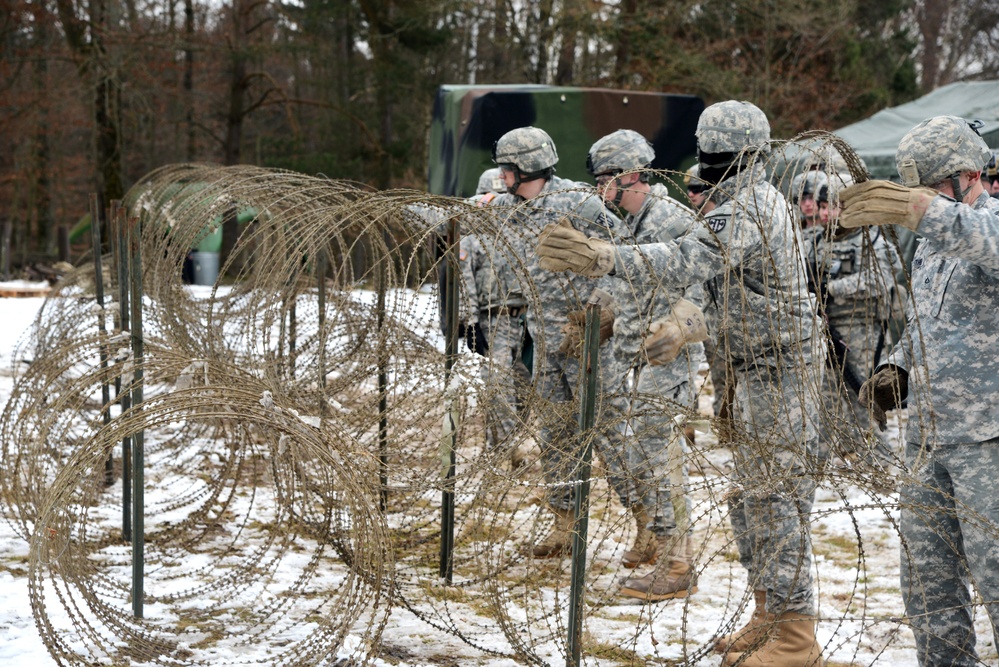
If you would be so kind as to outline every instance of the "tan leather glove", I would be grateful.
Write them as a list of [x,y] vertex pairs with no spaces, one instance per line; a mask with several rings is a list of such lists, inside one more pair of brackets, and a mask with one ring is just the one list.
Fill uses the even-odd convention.
[[902,400],[908,395],[908,373],[898,367],[890,365],[884,367],[878,371],[861,386],[858,397],[860,404],[868,407],[872,421],[876,422],[881,432],[885,431],[887,423],[886,411],[900,408]]
[[608,242],[589,237],[574,228],[568,218],[563,218],[557,223],[548,224],[542,231],[536,251],[542,268],[554,272],[571,271],[589,277],[598,277],[608,274],[614,267],[614,245]]
[[[585,335],[585,326],[586,310],[575,310],[568,314],[568,323],[562,327],[563,338],[559,348],[560,352],[571,358],[580,358]],[[599,344],[603,344],[613,336],[613,325],[615,318],[614,310],[609,306],[602,306],[600,311]]]
[[673,308],[669,316],[650,325],[649,334],[642,342],[650,365],[665,365],[675,360],[683,347],[688,344],[703,341],[709,337],[703,313],[696,305],[683,298],[673,304]]
[[937,196],[937,192],[928,188],[909,188],[889,181],[873,180],[846,187],[839,195],[842,208],[839,225],[845,228],[853,228],[861,226],[895,224],[916,231],[931,201]]

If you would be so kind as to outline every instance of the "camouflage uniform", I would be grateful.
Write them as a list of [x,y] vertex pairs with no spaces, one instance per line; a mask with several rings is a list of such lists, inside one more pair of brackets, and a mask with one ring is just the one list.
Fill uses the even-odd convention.
[[486,391],[480,394],[480,406],[484,408],[487,448],[491,450],[508,443],[508,439],[517,427],[517,378],[527,375],[521,357],[524,338],[527,303],[516,275],[510,264],[511,246],[499,239],[491,238],[484,233],[462,236],[460,243],[459,258],[466,299],[462,304],[466,311],[466,326],[473,327],[478,324],[486,340],[488,359],[481,365],[480,372]]
[[866,435],[872,433],[868,409],[858,401],[858,392],[882,357],[887,356],[886,336],[893,295],[895,271],[902,269],[897,255],[879,228],[846,230],[833,226],[831,231],[816,226],[807,243],[809,264],[820,296],[829,334],[840,341],[838,355],[830,349],[822,390],[824,407],[820,424],[820,457],[827,458],[834,453],[842,456],[857,453],[876,465],[889,467],[893,460],[892,448],[880,430],[875,433],[874,451],[869,453]]
[[923,237],[913,260],[912,290],[906,334],[887,362],[909,371],[909,419],[906,431],[905,461],[913,472],[901,495],[901,585],[907,613],[915,633],[920,666],[982,664],[977,660],[969,583],[973,583],[985,603],[995,633],[999,634],[999,507],[996,502],[999,473],[999,310],[999,201],[982,193],[970,208],[939,195],[922,219],[918,231]]
[[820,351],[815,349],[815,304],[807,289],[806,267],[798,251],[802,242],[785,198],[766,181],[762,166],[746,165],[742,172],[718,184],[710,196],[718,205],[693,233],[670,243],[617,248],[615,275],[636,284],[653,281],[674,289],[705,282],[714,322],[710,323],[734,375],[735,385],[736,473],[744,489],[745,531],[737,536],[752,553],[741,555],[749,570],[753,588],[768,590],[767,610],[814,613],[811,551],[807,517],[815,490],[811,460],[816,448],[816,409],[807,386],[821,375]]
[[[628,440],[628,461],[638,501],[653,513],[652,531],[657,535],[673,534],[678,528],[671,492],[671,469],[666,445],[674,432],[673,415],[690,412],[696,399],[694,380],[700,364],[705,360],[703,346],[699,343],[686,346],[676,360],[670,364],[651,366],[643,360],[642,343],[651,323],[669,315],[672,301],[684,297],[699,303],[702,292],[698,286],[679,291],[660,285],[635,285],[614,279],[610,286],[615,299],[616,316],[613,337],[614,361],[604,372],[604,378],[613,378],[614,386],[627,387],[632,378],[632,389],[622,396],[616,409],[628,414],[632,435]],[[671,198],[665,186],[655,183],[638,213],[625,217],[623,226],[614,237],[615,243],[634,245],[672,241],[687,233],[694,219],[692,211]],[[687,505],[684,516],[690,516],[689,500],[681,493]],[[689,526],[681,525],[679,532],[685,532]],[[683,479],[688,470],[683,464]]]
[[[534,243],[545,226],[566,217],[578,228],[607,239],[621,223],[604,205],[591,186],[552,176],[545,184],[539,195],[526,202],[521,196],[505,194],[495,199],[494,206],[507,207],[508,225],[518,226],[524,237],[523,255],[539,301],[538,308],[528,309],[527,328],[535,343],[534,379],[537,395],[541,403],[537,412],[541,420],[539,434],[543,474],[548,485],[548,503],[554,508],[567,511],[573,508],[573,480],[569,479],[578,459],[578,392],[581,381],[580,361],[558,351],[569,312],[583,309],[594,290],[601,286],[601,281],[576,275],[557,274],[541,269],[534,251]],[[595,441],[594,445],[608,471],[608,481],[625,506],[630,506],[635,498],[625,474],[626,462],[620,433],[608,427]],[[605,368],[613,362],[612,346],[604,344],[600,349],[600,367]],[[607,420],[599,413],[596,422],[606,424]]]
[[[913,225],[922,237],[912,263],[911,295],[907,305],[906,332],[882,366],[896,366],[899,376],[907,378],[909,418],[906,429],[905,462],[911,471],[900,493],[901,587],[907,615],[915,636],[919,664],[923,667],[978,665],[969,583],[976,586],[997,637],[999,633],[999,506],[995,501],[999,474],[999,272],[999,202],[981,191],[971,205],[961,203],[977,184],[973,181],[963,190],[960,180],[964,173],[983,170],[992,153],[972,124],[955,116],[940,116],[921,122],[901,139],[895,162],[904,185],[942,188],[949,181],[955,199],[940,194],[930,199],[925,212]],[[893,407],[878,399],[881,409]]]

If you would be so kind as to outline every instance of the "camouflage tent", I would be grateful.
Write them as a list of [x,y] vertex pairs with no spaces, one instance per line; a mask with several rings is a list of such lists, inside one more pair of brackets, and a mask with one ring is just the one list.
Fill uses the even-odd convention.
[[494,142],[511,129],[532,125],[546,130],[555,142],[560,157],[556,172],[561,177],[584,181],[592,181],[585,168],[587,150],[599,138],[618,129],[633,129],[649,139],[655,147],[656,157],[653,167],[660,169],[683,170],[695,161],[696,149],[694,131],[704,104],[699,97],[687,95],[532,85],[498,85],[494,86],[442,86],[437,93],[430,135],[428,178],[429,191],[436,194],[467,196],[474,194],[481,171],[493,166],[491,153]]

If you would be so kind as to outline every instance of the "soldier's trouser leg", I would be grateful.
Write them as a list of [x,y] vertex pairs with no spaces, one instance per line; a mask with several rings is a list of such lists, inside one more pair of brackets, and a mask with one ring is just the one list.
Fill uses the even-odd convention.
[[480,395],[484,406],[487,450],[493,450],[499,446],[509,444],[509,439],[519,424],[516,413],[516,376],[514,368],[514,360],[520,358],[523,334],[519,318],[512,318],[507,314],[488,317],[486,333],[489,348],[489,357],[481,367],[481,375],[484,385],[484,390]]
[[[919,664],[923,667],[978,665],[969,586],[974,584],[984,602],[996,636],[999,619],[999,505],[996,500],[995,486],[999,473],[999,438],[983,443],[966,443],[934,447],[925,466],[913,471],[911,481],[901,490],[901,588],[907,614],[915,635]],[[919,445],[907,444],[905,459],[911,470],[919,452]]]
[[[686,462],[686,440],[674,421],[673,416],[685,414],[696,399],[688,381],[675,386],[664,386],[675,381],[675,373],[664,367],[646,366],[639,370],[636,396],[632,403],[632,421],[635,437],[633,468],[637,471],[639,487],[643,494],[643,503],[653,511],[653,530],[656,535],[683,534],[689,532],[692,507],[686,489],[688,481],[688,468]],[[653,397],[658,400],[643,400],[642,395]]]
[[[743,494],[741,491],[730,496],[728,502],[729,516],[738,552],[740,564],[747,570],[747,578],[752,584],[756,577],[754,546],[756,539],[751,531],[747,519]],[[738,470],[735,476],[739,477]]]
[[628,384],[632,369],[614,358],[611,345],[605,344],[600,351],[601,385],[605,391],[598,402],[598,426],[601,430],[594,443],[606,470],[608,483],[626,510],[641,502],[641,497],[636,482],[636,472],[633,466],[631,452],[634,439],[628,428],[627,421],[630,404]]
[[549,354],[537,371],[537,408],[540,421],[538,445],[541,451],[540,459],[544,481],[549,485],[546,491],[548,502],[552,507],[563,510],[573,509],[573,472],[577,463],[578,435],[578,403],[572,400],[579,368],[579,362],[556,353]]
[[814,425],[816,411],[806,387],[806,368],[773,367],[760,364],[739,371],[736,384],[737,426],[742,438],[737,447],[736,460],[745,478],[743,500],[748,531],[753,538],[755,581],[750,582],[754,589],[767,591],[767,608],[771,613],[796,612],[811,615],[815,613],[809,515],[815,484],[810,477],[808,461],[815,451],[817,437]]

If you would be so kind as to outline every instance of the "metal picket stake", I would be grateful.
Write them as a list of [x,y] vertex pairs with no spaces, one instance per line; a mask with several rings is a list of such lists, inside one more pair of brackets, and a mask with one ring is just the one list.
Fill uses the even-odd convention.
[[586,309],[585,331],[581,371],[583,379],[580,401],[579,436],[582,447],[575,488],[575,522],[572,540],[571,580],[568,637],[567,667],[579,667],[581,657],[581,643],[585,577],[592,447],[592,430],[594,425],[597,385],[599,374],[599,338],[600,306],[591,303]]
[[[108,346],[106,336],[106,324],[104,308],[104,288],[102,258],[101,226],[103,217],[98,195],[92,193],[90,204],[91,226],[91,233],[94,257],[95,279],[95,293],[98,315],[99,352],[101,376],[102,416],[104,426],[107,427],[111,421],[110,389],[107,376],[108,360]],[[110,487],[114,482],[114,461],[112,448],[105,463],[105,485]]]
[[[117,200],[112,203],[110,219],[114,230],[112,235],[116,240],[118,274],[119,302],[118,312],[120,331],[130,331],[131,252],[129,245],[129,233],[124,210],[120,208]],[[122,538],[124,542],[132,542],[132,437],[126,434],[122,439]],[[123,385],[120,375],[116,380],[116,397],[120,405],[120,414],[125,414],[131,407],[131,388]]]
[[444,427],[440,444],[440,453],[443,476],[442,493],[440,562],[439,575],[449,586],[453,579],[454,517],[454,481],[456,465],[455,451],[458,422],[456,408],[457,397],[452,395],[450,385],[452,371],[457,359],[458,337],[458,273],[457,252],[460,240],[459,224],[456,216],[452,216],[447,224],[447,253],[445,257],[445,288],[444,292],[445,312],[445,372],[444,376],[445,406]]
[[317,386],[319,390],[319,418],[325,417],[327,404],[325,392],[326,384],[325,362],[326,358],[326,278],[327,259],[325,246],[317,250],[316,259],[318,314],[318,346],[317,357],[318,371]]
[[[376,284],[377,296],[376,309],[378,340],[378,369],[377,380],[379,399],[379,428],[378,432],[379,454],[379,509],[383,512],[387,510],[388,494],[388,428],[387,411],[389,346],[385,333],[386,307],[386,293],[390,278],[389,269],[392,253],[388,251],[383,258],[381,271],[376,274]],[[387,234],[383,235],[387,250],[391,242],[390,238]]]
[[[132,599],[133,613],[136,618],[143,618],[144,589],[144,429],[140,428],[133,436],[133,469],[132,482],[133,490],[132,589]],[[133,362],[132,405],[137,408],[143,403],[143,365],[144,350],[142,332],[142,271],[141,248],[141,222],[136,218],[127,223],[130,232],[129,245],[131,252],[131,337]]]

